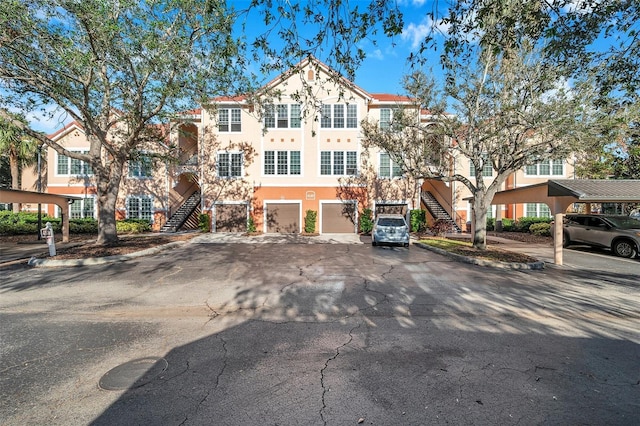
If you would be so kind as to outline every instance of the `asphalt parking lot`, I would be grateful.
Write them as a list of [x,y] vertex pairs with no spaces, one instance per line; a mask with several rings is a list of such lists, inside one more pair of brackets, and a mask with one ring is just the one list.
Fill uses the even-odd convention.
[[[117,264],[75,268],[31,268],[19,265],[4,269],[0,292],[0,423],[10,425],[39,424],[124,424],[309,425],[538,424],[637,424],[640,419],[640,328],[639,273],[583,270],[571,267],[551,267],[541,271],[507,271],[462,264],[421,249],[374,247],[361,241],[320,244],[282,243],[243,244],[200,240],[162,253]],[[145,376],[125,368],[122,389],[107,390],[99,386],[106,373],[139,359],[162,359],[167,363]]]

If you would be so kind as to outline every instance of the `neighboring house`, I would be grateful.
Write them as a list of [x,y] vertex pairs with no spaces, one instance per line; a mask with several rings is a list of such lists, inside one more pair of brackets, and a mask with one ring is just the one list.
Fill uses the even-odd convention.
[[[247,222],[251,217],[258,231],[267,232],[299,233],[303,231],[306,211],[317,212],[316,233],[356,233],[362,209],[369,208],[376,212],[396,212],[405,214],[412,209],[424,208],[433,201],[462,228],[470,216],[466,189],[461,183],[421,182],[405,177],[387,153],[363,149],[360,124],[363,119],[377,121],[381,127],[389,126],[398,107],[415,108],[408,97],[394,95],[371,93],[338,76],[327,66],[313,59],[306,59],[292,72],[283,74],[266,85],[261,91],[276,95],[267,103],[259,96],[217,98],[201,108],[185,112],[171,128],[168,145],[161,144],[140,152],[126,167],[117,207],[118,219],[138,218],[151,220],[155,229],[195,228],[199,212],[209,214],[213,232],[242,232],[247,230]],[[43,192],[81,196],[83,201],[71,205],[70,217],[96,217],[95,181],[90,167],[48,149]],[[551,178],[572,176],[573,170],[566,162],[553,162],[530,167],[512,176],[505,184],[505,189],[541,182]],[[71,150],[88,150],[89,146],[82,128],[75,122],[49,137]],[[500,206],[501,216],[515,218],[527,215],[544,215],[548,209],[535,205]],[[35,190],[37,177],[32,169],[23,189]],[[457,159],[456,167],[462,167],[470,177],[475,171],[470,169],[468,160]],[[48,206],[48,214],[60,215],[53,206]],[[430,205],[431,219],[439,213]],[[24,206],[34,211],[38,206]],[[316,93],[312,99],[306,93]]]

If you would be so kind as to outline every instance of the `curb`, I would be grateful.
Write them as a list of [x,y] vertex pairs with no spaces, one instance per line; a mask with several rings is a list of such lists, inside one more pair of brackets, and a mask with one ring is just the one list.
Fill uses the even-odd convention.
[[79,259],[65,259],[61,260],[49,259],[44,259],[32,257],[28,262],[28,265],[34,267],[71,267],[97,265],[110,264],[118,262],[122,262],[130,260],[134,258],[155,254],[168,249],[184,244],[189,241],[176,241],[164,245],[143,250],[124,255],[111,256],[95,258]]
[[510,270],[541,270],[545,268],[545,261],[539,261],[528,263],[516,263],[493,261],[482,259],[478,259],[449,252],[445,250],[425,244],[419,242],[415,242],[414,245],[451,258],[459,262],[481,266],[491,267],[499,269]]

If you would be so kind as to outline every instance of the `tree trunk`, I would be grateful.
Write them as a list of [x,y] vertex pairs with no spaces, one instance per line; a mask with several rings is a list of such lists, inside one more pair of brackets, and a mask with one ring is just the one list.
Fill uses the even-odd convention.
[[[17,156],[14,152],[10,152],[9,157],[11,178],[12,182],[12,189],[20,190],[20,175],[19,160]],[[12,205],[12,209],[14,213],[20,212],[21,206],[19,203],[13,202]]]
[[480,250],[484,250],[487,248],[486,243],[486,236],[487,228],[486,230],[487,209],[484,194],[476,193],[473,200],[473,212],[472,216],[474,232],[473,239],[473,247]]
[[116,204],[118,197],[119,187],[121,182],[123,166],[121,163],[117,165],[112,165],[103,175],[98,178],[97,193],[98,227],[98,236],[96,244],[101,245],[113,244],[118,242],[118,238],[116,224]]

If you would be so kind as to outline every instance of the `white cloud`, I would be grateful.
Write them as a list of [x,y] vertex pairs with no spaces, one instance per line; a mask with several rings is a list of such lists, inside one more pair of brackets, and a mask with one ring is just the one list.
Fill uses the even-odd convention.
[[25,116],[30,125],[33,130],[40,131],[49,134],[51,134],[62,128],[67,124],[72,121],[72,118],[62,109],[55,105],[44,105],[39,108],[25,114]]
[[435,21],[428,16],[426,16],[420,24],[410,23],[402,30],[401,39],[409,41],[412,49],[415,49],[419,47],[421,42],[430,34],[445,34],[448,32],[450,25],[442,23],[442,21]]
[[373,59],[384,60],[385,57],[380,49],[375,49],[375,50],[369,53],[368,56],[369,57]]

